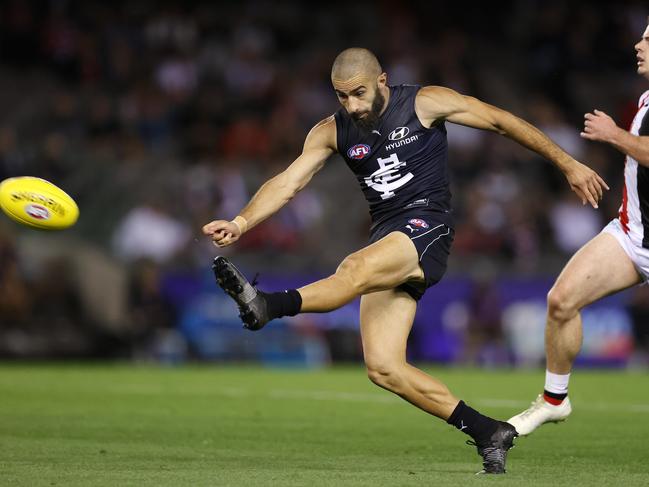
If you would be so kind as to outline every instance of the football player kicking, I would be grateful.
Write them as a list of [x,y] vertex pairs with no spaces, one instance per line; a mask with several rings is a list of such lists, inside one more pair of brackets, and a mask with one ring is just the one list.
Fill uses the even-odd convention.
[[367,49],[351,48],[339,53],[332,66],[331,81],[342,108],[314,126],[306,138],[302,154],[285,170],[265,183],[233,221],[216,220],[204,226],[203,231],[218,247],[235,243],[248,230],[274,214],[304,187],[332,154],[338,152],[355,175],[369,204],[372,224],[368,246],[346,257],[332,276],[297,289],[268,293],[258,290],[224,257],[216,257],[213,267],[218,283],[237,303],[244,326],[252,330],[259,330],[270,320],[299,313],[332,311],[361,296],[360,325],[365,363],[370,380],[425,411],[446,421],[471,437],[483,461],[483,473],[505,473],[506,455],[517,433],[511,425],[483,415],[454,396],[443,383],[406,362],[406,346],[419,300],[427,288],[437,283],[444,275],[454,232],[448,179],[446,121],[501,133],[555,163],[582,201],[595,207],[607,185],[594,171],[573,159],[533,126],[507,112],[449,89],[435,86],[390,85],[376,57]]
[[[585,126],[581,136],[586,139],[607,143],[626,155],[624,174],[625,181],[622,202],[618,216],[607,225],[600,234],[582,247],[567,263],[548,295],[547,319],[545,335],[547,368],[544,390],[528,409],[510,419],[520,435],[528,435],[543,423],[564,421],[572,411],[568,393],[568,385],[573,363],[581,348],[582,332],[581,309],[603,297],[633,286],[649,278],[649,115],[649,90],[639,98],[638,110],[632,123],[630,132],[618,127],[611,117],[598,109],[585,115]],[[649,26],[635,47],[637,55],[637,73],[649,81]]]

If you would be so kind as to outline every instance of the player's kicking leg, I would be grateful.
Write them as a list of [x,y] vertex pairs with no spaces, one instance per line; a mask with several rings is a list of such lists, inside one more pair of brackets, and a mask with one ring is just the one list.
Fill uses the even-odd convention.
[[547,319],[545,337],[547,366],[544,392],[532,403],[531,407],[508,420],[522,437],[528,435],[541,425],[548,422],[557,422],[565,420],[572,410],[568,395],[568,384],[573,362],[580,350],[582,342],[582,322],[579,310],[603,297],[627,288],[640,282],[641,278],[631,260],[613,235],[603,232],[589,242],[572,257],[563,270],[548,295]]
[[346,257],[333,275],[298,289],[274,293],[266,293],[255,288],[235,266],[224,257],[217,257],[214,261],[213,270],[219,286],[236,301],[245,327],[252,330],[259,330],[270,320],[283,316],[292,316],[300,312],[326,312],[339,308],[359,296],[374,291],[393,288],[407,281],[415,279],[423,280],[423,272],[419,264],[419,258],[415,247],[407,236],[400,232],[393,232],[382,239]]
[[375,384],[394,393],[423,410],[448,422],[473,438],[473,442],[483,459],[483,473],[504,473],[507,452],[513,445],[513,440],[516,435],[514,428],[510,425],[482,415],[455,397],[443,383],[406,362],[407,339],[411,329],[416,310],[416,301],[404,291],[392,289],[364,295],[361,299],[360,318],[364,357],[369,377]]

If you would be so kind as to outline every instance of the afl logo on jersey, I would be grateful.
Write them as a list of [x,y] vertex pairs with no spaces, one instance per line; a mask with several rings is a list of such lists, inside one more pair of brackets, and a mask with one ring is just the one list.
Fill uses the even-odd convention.
[[409,133],[409,128],[404,126],[397,128],[391,132],[388,137],[390,141],[394,141],[402,139],[408,135]]
[[356,144],[348,150],[347,154],[350,159],[354,159],[359,160],[364,158],[370,154],[370,147],[365,144]]

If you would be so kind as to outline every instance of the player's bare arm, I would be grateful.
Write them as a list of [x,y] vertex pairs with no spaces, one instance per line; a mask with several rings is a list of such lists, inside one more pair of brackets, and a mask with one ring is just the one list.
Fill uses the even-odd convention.
[[639,165],[649,167],[649,136],[637,136],[619,127],[611,117],[604,112],[596,109],[591,113],[585,114],[584,131],[580,133],[582,137],[589,140],[607,143],[611,145],[622,153],[631,157],[637,161]]
[[425,126],[429,126],[438,121],[443,120],[475,128],[492,131],[508,137],[554,163],[565,175],[573,191],[577,194],[585,205],[586,201],[596,208],[607,186],[603,179],[594,171],[574,159],[534,126],[510,113],[472,97],[462,95],[449,88],[430,86],[421,89],[416,100],[417,115]]
[[212,237],[215,244],[221,248],[235,242],[249,229],[276,213],[302,189],[306,186],[311,179],[324,165],[326,161],[336,150],[336,129],[334,117],[332,116],[321,121],[312,128],[306,138],[302,154],[285,170],[264,183],[250,201],[234,220],[230,221],[222,220],[214,220],[203,227],[203,233]]

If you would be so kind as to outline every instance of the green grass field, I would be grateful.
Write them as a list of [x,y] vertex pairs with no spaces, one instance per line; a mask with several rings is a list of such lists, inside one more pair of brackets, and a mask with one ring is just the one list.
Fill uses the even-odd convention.
[[[374,486],[449,486],[494,484],[512,486],[602,485],[649,486],[649,374],[576,371],[572,381],[571,396],[575,410],[566,424],[545,426],[532,437],[517,440],[517,447],[510,452],[506,476],[473,476],[482,464],[474,448],[463,444],[467,436],[370,384],[361,368],[303,371],[208,366],[202,367],[162,368],[123,366],[28,366],[0,365],[0,485],[49,486]],[[543,372],[489,371],[458,369],[432,369],[428,370],[445,381],[457,395],[484,412],[505,419],[529,404],[542,385]]]

